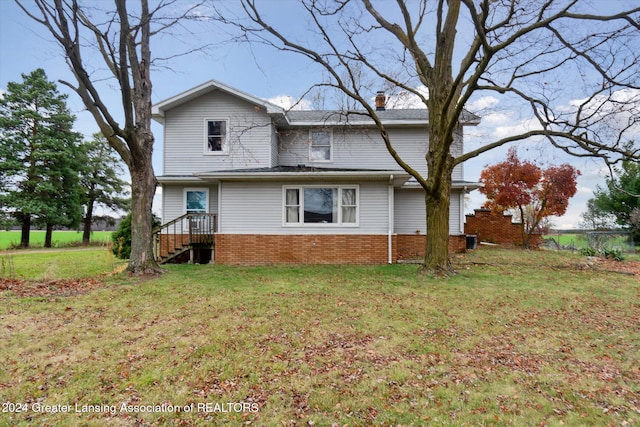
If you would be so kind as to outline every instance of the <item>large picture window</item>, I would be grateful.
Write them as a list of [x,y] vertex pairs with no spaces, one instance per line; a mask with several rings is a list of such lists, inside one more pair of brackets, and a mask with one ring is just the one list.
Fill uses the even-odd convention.
[[224,153],[227,149],[227,120],[206,120],[206,139],[205,152],[209,154]]
[[332,132],[328,130],[310,130],[310,161],[332,161]]
[[358,187],[341,187],[302,186],[300,187],[286,187],[284,193],[284,225],[358,225]]

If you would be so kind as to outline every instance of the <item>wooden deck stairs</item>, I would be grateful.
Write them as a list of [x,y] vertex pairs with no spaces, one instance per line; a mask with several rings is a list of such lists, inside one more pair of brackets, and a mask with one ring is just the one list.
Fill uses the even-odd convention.
[[215,243],[214,235],[217,230],[217,215],[204,213],[189,213],[181,216],[171,221],[160,226],[153,231],[153,238],[154,256],[157,262],[162,264],[170,262],[186,252],[191,251],[190,257],[190,261],[193,262],[195,249],[209,249],[213,250]]

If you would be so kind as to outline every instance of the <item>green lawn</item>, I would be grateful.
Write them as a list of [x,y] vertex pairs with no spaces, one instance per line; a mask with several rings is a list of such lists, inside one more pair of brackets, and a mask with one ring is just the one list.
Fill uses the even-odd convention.
[[13,252],[0,252],[0,278],[6,278],[22,280],[38,280],[42,281],[64,279],[72,279],[94,277],[103,275],[108,272],[123,270],[127,262],[114,258],[112,253],[103,247],[83,247],[40,251],[36,252],[29,250],[21,250]]
[[[52,237],[52,242],[54,247],[67,246],[75,244],[80,244],[82,241],[82,232],[76,231],[54,231]],[[0,250],[6,249],[19,244],[21,237],[21,232],[13,230],[9,231],[0,230]],[[91,240],[92,243],[101,243],[105,244],[110,242],[112,232],[108,231],[96,231],[92,233]],[[45,232],[36,230],[30,232],[30,246],[35,247],[42,247],[44,242]]]
[[[536,425],[638,425],[640,418],[640,284],[637,276],[608,272],[616,265],[590,267],[576,254],[540,251],[511,251],[482,248],[454,259],[459,274],[446,280],[418,275],[413,265],[367,266],[230,267],[211,265],[173,265],[160,278],[140,280],[120,275],[102,276],[102,285],[90,279],[76,280],[74,291],[56,294],[40,282],[23,283],[24,289],[0,291],[0,360],[0,398],[9,412],[0,413],[0,425],[155,426],[173,425],[360,426],[383,425],[527,426]],[[103,274],[122,267],[115,261],[101,266]],[[86,260],[88,253],[76,252],[67,256]]]
[[557,244],[563,247],[571,247],[576,249],[580,249],[588,247],[587,238],[585,234],[571,233],[553,234],[544,236],[545,239],[554,239]]

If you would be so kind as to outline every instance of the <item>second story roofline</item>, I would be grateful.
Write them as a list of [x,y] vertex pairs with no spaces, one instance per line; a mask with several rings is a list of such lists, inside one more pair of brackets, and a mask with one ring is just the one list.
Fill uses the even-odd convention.
[[206,82],[174,96],[161,101],[153,105],[152,110],[152,115],[155,120],[162,123],[164,119],[164,112],[199,97],[215,90],[220,90],[264,109],[269,114],[283,115],[286,111],[281,107],[227,85],[216,80],[210,80]]
[[[208,93],[217,90],[227,93],[262,109],[281,127],[339,126],[349,125],[360,126],[373,126],[375,123],[365,110],[344,111],[340,110],[287,110],[279,106],[215,80],[210,80],[197,86],[154,104],[152,108],[152,116],[158,122],[163,123],[165,112]],[[428,124],[428,109],[388,109],[375,112],[384,125],[409,126],[423,126]],[[480,124],[480,117],[464,109],[459,123],[465,126],[474,126]]]
[[[373,126],[376,124],[366,111],[314,110],[292,110],[286,112],[284,118],[277,123],[281,126],[285,127],[332,126],[341,126],[345,125],[362,126]],[[413,125],[414,126],[423,126],[428,124],[428,109],[388,109],[381,111],[376,111],[376,114],[383,124],[390,126],[394,125],[399,126]],[[474,114],[464,110],[460,122],[462,125],[473,126],[480,124],[480,117]]]

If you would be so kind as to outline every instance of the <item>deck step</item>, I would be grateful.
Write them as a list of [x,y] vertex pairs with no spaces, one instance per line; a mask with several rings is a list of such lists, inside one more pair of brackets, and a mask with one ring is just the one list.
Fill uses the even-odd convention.
[[190,213],[181,216],[165,224],[154,230],[153,234],[154,238],[154,254],[156,261],[162,264],[169,262],[187,251],[198,247],[209,246],[213,247],[215,240],[214,236],[217,229],[217,214],[197,213],[198,214]]
[[180,255],[188,251],[190,248],[189,246],[185,246],[181,248],[176,248],[176,250],[170,253],[166,256],[162,257],[158,260],[160,264],[165,264]]

